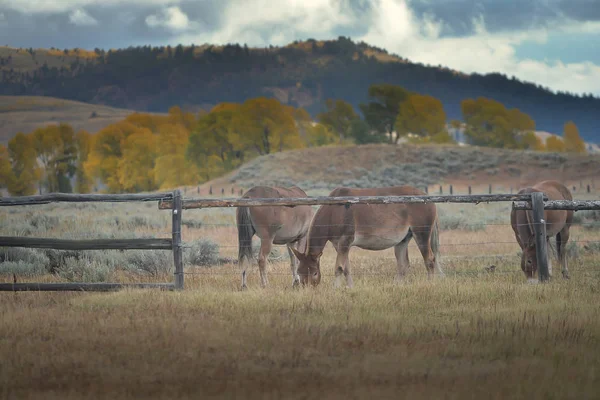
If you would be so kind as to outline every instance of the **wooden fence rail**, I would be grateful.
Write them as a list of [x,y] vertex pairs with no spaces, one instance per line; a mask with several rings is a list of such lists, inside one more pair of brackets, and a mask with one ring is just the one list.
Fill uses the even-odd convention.
[[28,290],[39,291],[108,291],[128,287],[142,288],[183,289],[184,285],[184,280],[181,241],[181,223],[182,219],[181,194],[178,189],[173,192],[142,194],[93,194],[85,195],[60,193],[36,196],[29,196],[10,198],[0,198],[0,206],[22,206],[44,204],[55,202],[128,202],[170,200],[172,204],[172,238],[116,239],[71,240],[48,238],[14,237],[0,236],[0,247],[20,247],[65,250],[129,250],[133,249],[144,250],[155,250],[159,249],[172,250],[175,268],[173,283],[137,283],[133,284],[111,283],[37,283],[33,282],[25,283],[0,283],[0,291],[24,291]]
[[54,202],[73,202],[77,203],[86,202],[123,202],[146,201],[155,201],[165,199],[172,199],[174,195],[172,192],[162,192],[164,193],[132,194],[80,194],[54,193],[42,195],[15,197],[0,197],[0,206],[10,206],[29,205],[46,204]]
[[49,238],[10,237],[0,236],[0,247],[20,247],[65,250],[116,250],[135,249],[142,250],[163,249],[172,250],[172,239],[104,239],[82,240],[68,240]]
[[[410,203],[477,203],[515,201],[530,201],[532,197],[528,194],[523,195],[513,194],[491,194],[486,195],[434,195],[412,196],[359,196],[331,197],[327,196],[296,198],[253,198],[207,199],[209,198],[189,199],[184,199],[182,205],[182,209],[196,209],[201,208],[255,206],[283,206],[292,207],[302,205],[344,205],[348,206],[354,204],[387,204]],[[173,209],[173,201],[169,200],[161,200],[158,204],[159,210]]]
[[[596,200],[551,200],[547,201],[544,201],[543,205],[545,210],[571,210],[575,211],[592,210],[600,210],[600,201]],[[518,201],[513,203],[513,209],[518,210],[531,210],[532,208],[531,202],[525,201]]]

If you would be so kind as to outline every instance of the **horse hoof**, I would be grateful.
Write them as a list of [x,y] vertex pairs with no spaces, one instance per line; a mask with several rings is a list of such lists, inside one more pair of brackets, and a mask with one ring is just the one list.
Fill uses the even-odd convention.
[[240,291],[245,291],[249,288],[245,285],[242,285],[240,289]]
[[570,280],[570,276],[567,274],[563,274],[563,278],[567,280]]

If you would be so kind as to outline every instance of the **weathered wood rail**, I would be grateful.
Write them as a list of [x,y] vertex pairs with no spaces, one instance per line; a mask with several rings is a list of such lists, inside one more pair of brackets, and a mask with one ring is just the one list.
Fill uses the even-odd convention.
[[44,195],[40,195],[16,197],[0,197],[0,206],[18,206],[31,205],[46,204],[54,202],[72,202],[76,203],[87,202],[124,202],[147,201],[154,201],[166,199],[172,199],[174,196],[173,192],[161,192],[163,193],[133,194],[81,194],[53,193]]
[[[575,211],[592,210],[600,210],[600,201],[596,200],[550,200],[543,202],[543,206],[545,210],[571,210]],[[531,210],[532,206],[531,202],[525,201],[518,201],[513,203],[513,209],[518,210]]]
[[50,238],[10,237],[0,236],[0,247],[21,247],[66,250],[107,250],[111,249],[120,250],[156,250],[161,249],[173,251],[174,269],[174,280],[170,283],[83,283],[79,282],[57,283],[0,283],[0,291],[106,291],[117,290],[121,288],[156,288],[174,290],[180,290],[184,288],[184,277],[181,242],[181,194],[179,190],[172,192],[141,194],[67,194],[57,193],[45,195],[8,198],[0,198],[0,206],[24,206],[46,204],[56,202],[131,202],[169,200],[172,204],[172,239],[151,238],[77,240],[70,240]]
[[136,249],[141,250],[163,249],[172,250],[172,239],[106,239],[84,240],[68,240],[49,238],[10,237],[0,236],[0,247],[20,247],[50,249],[63,250],[107,250],[111,249],[118,250]]
[[[193,199],[184,199],[182,205],[183,209],[213,208],[217,207],[266,206],[284,206],[291,207],[303,205],[344,205],[349,206],[355,204],[387,204],[410,203],[473,203],[477,204],[490,202],[523,201],[530,201],[531,195],[505,194],[489,194],[487,195],[433,195],[411,196],[361,196],[333,197],[325,196],[298,198],[255,198],[251,199],[245,198],[213,199],[203,198]],[[160,210],[173,209],[173,200],[166,199],[159,201],[158,205]]]

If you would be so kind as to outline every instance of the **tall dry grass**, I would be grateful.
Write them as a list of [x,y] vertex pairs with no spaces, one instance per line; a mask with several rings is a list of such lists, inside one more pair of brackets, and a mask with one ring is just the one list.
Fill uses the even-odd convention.
[[[354,289],[332,289],[335,251],[328,245],[322,261],[323,282],[317,289],[292,290],[288,254],[281,248],[269,266],[269,287],[261,290],[255,265],[250,271],[248,291],[239,292],[240,276],[235,260],[237,242],[232,210],[197,210],[184,212],[183,239],[188,242],[209,238],[219,245],[219,260],[209,267],[188,265],[185,292],[126,290],[114,293],[0,293],[0,397],[5,398],[225,398],[322,398],[467,398],[596,399],[600,384],[600,306],[600,267],[593,243],[600,243],[600,234],[593,215],[588,215],[589,226],[576,226],[572,232],[571,281],[555,278],[547,285],[528,285],[520,271],[518,248],[507,220],[509,205],[444,205],[440,207],[447,228],[440,235],[445,279],[427,280],[424,265],[413,243],[409,249],[412,266],[404,284],[394,284],[395,266],[393,250],[375,252],[353,249],[350,256],[355,285]],[[94,237],[169,236],[169,212],[157,212],[154,205],[100,205],[56,205],[2,210],[0,233],[53,237]],[[149,274],[115,264],[108,278],[122,282],[171,280],[168,272]],[[21,281],[58,281],[66,278],[45,273],[19,277]],[[128,261],[111,253],[99,253],[96,262]],[[2,274],[4,263],[0,263],[0,280],[11,281],[12,275]],[[490,274],[483,268],[496,264],[496,273]]]

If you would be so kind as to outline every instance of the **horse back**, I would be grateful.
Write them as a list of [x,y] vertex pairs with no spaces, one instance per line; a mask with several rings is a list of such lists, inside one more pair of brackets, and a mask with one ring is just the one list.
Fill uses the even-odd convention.
[[[249,207],[250,215],[252,222],[258,236],[262,239],[268,237],[275,237],[276,242],[289,240],[298,237],[303,237],[307,233],[313,213],[311,206],[297,206],[293,207],[277,206],[262,206],[258,207]],[[247,191],[242,198],[301,198],[308,197],[306,193],[298,187],[256,186]]]

